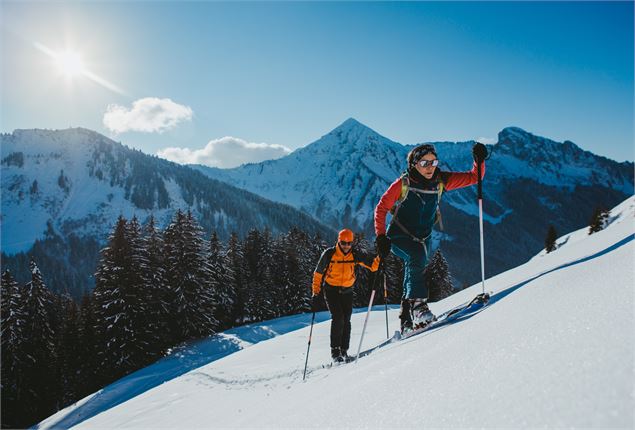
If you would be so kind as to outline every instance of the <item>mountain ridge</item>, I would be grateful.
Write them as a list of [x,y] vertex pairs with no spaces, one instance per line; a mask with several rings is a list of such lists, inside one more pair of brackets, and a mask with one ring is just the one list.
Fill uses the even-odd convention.
[[[334,238],[335,232],[310,216],[284,203],[272,202],[263,197],[202,174],[190,168],[129,148],[98,133],[84,128],[63,129],[65,130],[21,129],[13,133],[0,135],[2,187],[2,250],[3,266],[10,267],[17,279],[28,276],[28,262],[12,260],[11,256],[31,250],[36,242],[65,247],[67,254],[47,256],[61,264],[71,254],[67,244],[72,240],[88,241],[83,245],[96,261],[94,241],[104,244],[118,216],[129,218],[137,216],[142,224],[152,213],[159,227],[164,227],[178,209],[192,211],[206,232],[216,231],[224,240],[234,231],[243,237],[251,228],[268,229],[274,234],[285,233],[295,226],[301,226],[307,233]],[[82,271],[80,278],[89,286],[92,282],[93,267]],[[40,264],[43,274],[60,268]],[[79,284],[71,288],[77,296]],[[51,288],[56,291],[59,287],[55,281]]]

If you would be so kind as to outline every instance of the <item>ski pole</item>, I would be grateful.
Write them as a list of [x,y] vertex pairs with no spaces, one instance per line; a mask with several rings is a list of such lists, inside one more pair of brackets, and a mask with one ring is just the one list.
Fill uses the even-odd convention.
[[309,336],[307,350],[305,364],[303,377],[303,381],[305,381],[308,362],[309,353],[310,349],[312,334],[316,311],[315,310],[315,305],[313,297],[312,299],[312,316]]
[[388,319],[387,298],[388,297],[387,282],[385,271],[384,272],[383,276],[384,278],[384,301],[385,309],[386,325],[386,329],[387,339],[389,339],[390,338],[389,334]]
[[482,192],[481,164],[480,159],[477,163],[478,187],[478,191],[477,195],[479,207],[479,221],[480,243],[481,272],[482,276],[482,293],[485,294],[485,282],[484,259],[484,245],[483,222],[483,207],[482,203],[483,199]]
[[371,295],[367,312],[364,323],[363,328],[360,339],[360,341],[357,354],[355,359],[355,363],[359,357],[361,350],[363,339],[367,324],[369,316],[372,306],[374,299],[375,293],[375,289],[373,289],[371,293]]

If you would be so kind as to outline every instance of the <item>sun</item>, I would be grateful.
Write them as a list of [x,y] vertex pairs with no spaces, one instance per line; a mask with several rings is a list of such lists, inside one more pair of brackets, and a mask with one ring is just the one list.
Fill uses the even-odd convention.
[[65,51],[57,54],[55,60],[59,71],[60,71],[69,78],[75,77],[80,75],[85,72],[85,68],[81,58],[79,54],[75,52],[71,51]]

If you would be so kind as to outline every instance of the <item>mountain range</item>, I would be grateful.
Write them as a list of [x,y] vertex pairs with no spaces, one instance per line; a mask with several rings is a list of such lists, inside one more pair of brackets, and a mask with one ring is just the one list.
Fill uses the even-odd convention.
[[131,149],[95,132],[80,128],[63,130],[17,130],[10,134],[0,134],[2,191],[1,229],[2,235],[2,266],[9,269],[21,283],[29,279],[28,258],[34,255],[50,288],[60,292],[68,291],[75,297],[91,287],[100,249],[104,245],[119,215],[129,219],[135,216],[143,223],[152,214],[161,228],[167,225],[178,209],[191,210],[208,235],[214,230],[225,240],[233,231],[242,237],[251,229],[268,229],[272,234],[285,233],[295,226],[301,226],[306,233],[328,237],[334,234],[332,230],[305,213],[284,204],[276,203],[229,184],[212,179],[190,168]]
[[[2,268],[10,268],[20,283],[28,279],[28,258],[35,255],[50,287],[58,291],[69,290],[75,296],[92,287],[98,256],[118,216],[137,216],[142,223],[152,214],[163,228],[178,209],[192,210],[207,234],[215,231],[225,240],[232,231],[242,236],[252,228],[269,229],[274,235],[296,226],[331,241],[335,239],[335,231],[347,226],[373,240],[374,236],[372,219],[374,207],[387,187],[405,168],[406,153],[415,145],[403,145],[389,139],[351,118],[318,140],[280,159],[222,170],[203,166],[183,166],[134,150],[88,129],[76,128],[64,130],[20,130],[0,135],[2,190]],[[534,135],[514,126],[500,131],[497,144],[489,145],[491,153],[484,182],[484,227],[487,277],[522,263],[544,246],[544,238],[550,223],[559,231],[571,231],[588,224],[595,207],[611,207],[633,194],[633,162],[619,163],[583,150],[568,141],[561,143]],[[478,224],[475,187],[444,193],[442,200],[444,230],[434,234],[434,246],[442,249],[458,285],[473,283],[480,278]],[[471,142],[435,142],[443,170],[468,170],[472,167]]]

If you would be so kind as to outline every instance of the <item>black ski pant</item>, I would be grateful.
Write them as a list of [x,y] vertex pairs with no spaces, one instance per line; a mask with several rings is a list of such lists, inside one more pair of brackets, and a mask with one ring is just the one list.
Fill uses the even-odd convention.
[[331,348],[340,348],[343,352],[347,351],[349,347],[351,328],[351,320],[353,297],[353,288],[336,287],[325,284],[324,288],[324,292],[327,306],[331,314],[332,318],[330,336],[330,344]]

